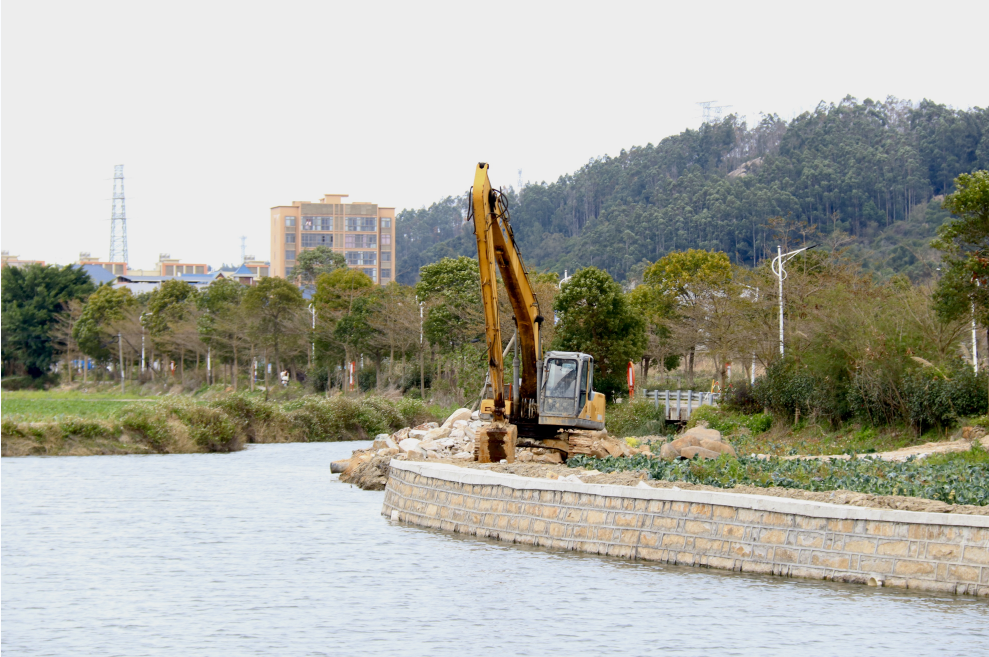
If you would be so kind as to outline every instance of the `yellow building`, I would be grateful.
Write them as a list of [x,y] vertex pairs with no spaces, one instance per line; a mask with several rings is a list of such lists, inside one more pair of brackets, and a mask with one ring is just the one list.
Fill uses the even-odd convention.
[[395,257],[395,209],[364,202],[345,203],[346,194],[328,194],[318,203],[295,201],[289,206],[278,206],[271,208],[271,251],[270,272],[272,276],[291,278],[297,254],[304,250],[324,246],[343,254],[349,266],[362,271],[377,283],[384,285],[393,280],[397,263]]
[[96,265],[101,267],[110,273],[116,275],[127,275],[129,271],[127,263],[121,262],[102,261],[97,258],[92,256],[90,252],[80,252],[79,259],[77,264],[82,265]]

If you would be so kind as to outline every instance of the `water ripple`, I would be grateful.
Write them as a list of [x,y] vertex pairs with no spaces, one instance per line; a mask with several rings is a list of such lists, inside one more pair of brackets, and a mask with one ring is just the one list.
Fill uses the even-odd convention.
[[624,655],[955,654],[986,654],[989,642],[989,605],[986,601],[642,563],[498,543],[391,523],[379,515],[383,494],[360,491],[329,476],[328,463],[354,449],[352,444],[258,445],[237,454],[2,459],[2,650],[9,655],[546,655]]

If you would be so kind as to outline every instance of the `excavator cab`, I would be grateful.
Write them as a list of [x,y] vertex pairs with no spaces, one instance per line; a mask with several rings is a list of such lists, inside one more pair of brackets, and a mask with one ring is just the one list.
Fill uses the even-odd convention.
[[596,394],[593,389],[593,359],[590,355],[578,352],[551,351],[547,353],[543,368],[542,384],[539,393],[539,403],[538,424],[563,428],[568,427],[599,430],[604,428],[605,399],[603,395]]

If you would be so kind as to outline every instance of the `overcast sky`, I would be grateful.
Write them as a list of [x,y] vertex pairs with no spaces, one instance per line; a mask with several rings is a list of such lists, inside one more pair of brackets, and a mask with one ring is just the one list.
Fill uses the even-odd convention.
[[2,248],[26,258],[65,264],[76,260],[81,250],[108,257],[113,165],[125,164],[130,266],[150,268],[162,251],[189,262],[239,263],[241,235],[247,235],[247,253],[269,258],[269,207],[336,193],[397,208],[417,207],[468,190],[477,161],[488,161],[494,185],[516,185],[521,168],[524,181],[551,181],[596,157],[652,142],[701,123],[697,101],[715,100],[752,121],[762,112],[791,116],[843,97],[929,99],[959,108],[989,105],[984,69],[989,3],[793,2],[476,2],[137,2],[4,0],[2,14]]

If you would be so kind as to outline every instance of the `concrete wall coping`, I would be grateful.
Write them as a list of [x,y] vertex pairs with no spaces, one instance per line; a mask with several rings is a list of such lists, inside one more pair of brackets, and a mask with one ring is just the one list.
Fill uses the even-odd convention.
[[671,501],[729,506],[757,510],[843,520],[860,520],[985,528],[989,528],[989,516],[911,511],[862,507],[760,495],[667,488],[651,488],[571,482],[493,472],[441,463],[402,461],[392,459],[390,467],[446,481],[475,485],[497,485],[520,490],[541,490],[560,491],[636,499]]

